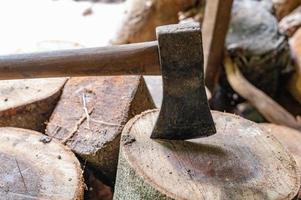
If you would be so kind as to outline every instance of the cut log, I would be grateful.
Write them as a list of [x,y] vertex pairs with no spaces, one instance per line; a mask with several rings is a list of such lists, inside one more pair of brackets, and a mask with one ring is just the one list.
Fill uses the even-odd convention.
[[[274,136],[288,149],[295,159],[298,167],[301,171],[301,147],[300,143],[301,139],[301,132],[298,131],[284,126],[281,126],[273,124],[260,124],[260,126]],[[298,199],[301,199],[301,189],[299,192]]]
[[272,0],[274,6],[276,17],[277,15],[278,20],[280,20],[285,16],[287,15],[293,10],[301,4],[301,0]]
[[[65,78],[50,78],[48,79],[34,79],[18,80],[0,81],[0,127],[8,126],[31,129],[44,132],[46,126],[45,123],[49,118],[60,96],[63,87],[67,79]],[[27,49],[21,49],[17,51],[18,53],[31,52],[35,52],[75,48],[83,47],[80,44],[71,42],[59,41],[55,40],[55,41],[50,40],[48,41],[43,41],[36,43],[34,47]],[[28,77],[24,71],[23,75]]]
[[235,91],[241,96],[248,100],[252,106],[254,106],[268,121],[276,124],[285,125],[293,128],[301,131],[301,121],[298,117],[296,118],[284,108],[271,98],[263,92],[255,87],[246,80],[242,75],[237,67],[235,63],[233,63],[229,57],[225,57],[225,68],[228,80],[230,84],[234,91]]
[[297,8],[291,13],[283,18],[279,23],[279,28],[282,33],[284,33],[289,36],[292,36],[299,27],[301,27],[301,5]]
[[0,81],[0,126],[10,126],[15,127],[26,128],[39,131],[44,132],[45,128],[45,123],[49,118],[58,100],[66,80],[65,78],[54,78],[50,79],[38,79],[18,80]]
[[120,135],[124,125],[130,118],[146,110],[154,107],[154,105],[143,78],[138,76],[115,76],[110,77],[90,77],[72,78],[67,82],[60,100],[51,117],[46,130],[46,134],[50,136],[58,139],[63,143],[70,147],[73,151],[85,161],[99,170],[109,179],[108,181],[114,182],[116,171],[118,158]]
[[169,24],[173,24],[178,22],[178,13],[196,4],[197,0],[128,0],[126,6],[127,8],[121,25],[115,37],[112,41],[113,44],[119,44],[141,42],[155,40],[156,36],[155,29],[157,26]]
[[83,200],[84,186],[81,167],[79,162],[73,153],[67,148],[58,142],[47,137],[37,132],[29,130],[17,128],[0,128],[0,160],[1,164],[0,173],[0,191],[1,199],[10,200],[38,199],[65,200]]
[[246,0],[242,1],[234,1],[232,12],[232,17],[228,34],[226,40],[227,49],[231,57],[233,57],[235,62],[247,79],[249,81],[258,88],[271,96],[275,96],[278,86],[280,73],[286,70],[290,59],[288,42],[285,36],[279,33],[277,20],[263,4],[262,1]]
[[291,78],[288,85],[289,90],[293,97],[301,104],[301,28],[298,29],[298,30],[290,40],[290,47],[295,64],[296,68],[294,73]]
[[143,113],[129,121],[125,127],[122,134],[118,169],[114,196],[114,200],[128,199],[202,199],[291,199],[296,196],[299,188],[300,178],[296,163],[287,150],[271,135],[265,132],[254,123],[234,115],[217,112],[213,112],[213,117],[218,131],[215,135],[205,138],[183,141],[151,140],[150,136],[158,115],[158,110],[152,110]]

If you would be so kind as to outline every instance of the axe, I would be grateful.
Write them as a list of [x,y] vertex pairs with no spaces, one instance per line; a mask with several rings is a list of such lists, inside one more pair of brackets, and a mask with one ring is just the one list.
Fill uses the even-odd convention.
[[186,23],[182,24],[161,26],[156,29],[157,41],[124,45],[95,48],[90,48],[28,54],[18,54],[14,55],[0,56],[0,79],[4,80],[13,79],[41,78],[54,77],[79,76],[99,76],[122,75],[162,75],[163,83],[163,99],[160,113],[150,138],[157,139],[182,140],[210,136],[216,132],[214,123],[209,108],[205,91],[203,65],[202,34],[198,23]]

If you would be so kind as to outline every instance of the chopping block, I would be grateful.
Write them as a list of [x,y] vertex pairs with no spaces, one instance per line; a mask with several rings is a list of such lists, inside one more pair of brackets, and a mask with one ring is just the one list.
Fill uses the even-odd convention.
[[163,102],[160,110],[152,110],[146,111],[130,120],[125,126],[122,133],[114,199],[241,199],[293,199],[297,194],[300,184],[299,172],[294,159],[284,147],[272,136],[252,122],[234,115],[209,110],[204,83],[202,40],[200,26],[195,23],[157,27],[157,41],[137,44],[100,48],[52,52],[28,55],[14,55],[0,57],[0,64],[1,78],[22,78],[89,75],[124,75],[143,74],[154,75],[162,74],[163,84]]

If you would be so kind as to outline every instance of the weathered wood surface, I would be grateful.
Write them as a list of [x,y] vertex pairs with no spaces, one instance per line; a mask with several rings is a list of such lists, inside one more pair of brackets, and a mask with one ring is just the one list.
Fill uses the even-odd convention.
[[233,0],[210,0],[206,2],[204,19],[202,27],[203,42],[204,50],[204,59],[205,77],[207,88],[208,86],[211,92],[214,88],[214,86],[218,80],[218,72],[222,69],[223,57],[225,46],[225,40],[228,30],[228,28],[231,16],[231,12]]
[[242,1],[234,1],[232,11],[232,18],[230,23],[229,30],[226,40],[226,46],[229,53],[248,81],[271,96],[275,95],[278,87],[280,74],[287,69],[287,66],[290,60],[289,52],[289,48],[286,37],[279,33],[278,23],[276,19],[270,11],[264,4],[265,1],[244,0]]
[[0,56],[0,80],[31,78],[63,77],[70,76],[74,76],[121,75],[156,75],[160,74],[160,68],[158,52],[158,45],[156,41],[152,42],[133,44],[127,45],[92,48],[75,49],[50,52],[46,52],[10,55]]
[[286,35],[290,36],[294,35],[294,34],[299,27],[301,27],[301,2],[299,7],[298,7],[292,12],[288,15],[283,18],[279,23],[279,28],[281,32],[286,34]]
[[141,199],[145,200],[152,199],[250,199],[291,199],[296,196],[300,185],[300,175],[293,157],[289,153],[275,138],[261,129],[254,123],[234,115],[217,112],[212,112],[218,133],[206,138],[184,141],[150,140],[150,135],[158,115],[158,110],[151,110],[133,118],[125,127],[122,135],[118,170],[115,188],[114,199]]
[[277,15],[278,20],[282,19],[283,17],[287,15],[293,10],[300,5],[301,5],[301,0],[272,0],[275,11],[276,17]]
[[58,100],[66,80],[65,78],[54,78],[50,79],[40,79],[18,80],[0,81],[0,126],[9,126],[32,129],[44,132],[45,127],[45,123],[49,118]]
[[198,1],[194,0],[128,0],[126,7],[125,15],[119,29],[116,34],[116,35],[112,41],[113,44],[120,44],[140,42],[155,40],[156,36],[155,28],[160,25],[173,24],[178,23],[178,13],[192,6]]
[[[289,151],[293,156],[296,162],[298,167],[301,172],[301,147],[300,143],[301,139],[301,132],[284,126],[281,126],[273,124],[260,124],[260,127],[264,128],[267,131],[278,139]],[[301,190],[299,190],[298,199],[301,199]]]
[[301,28],[298,29],[298,30],[290,40],[290,47],[291,51],[295,64],[295,71],[290,80],[289,83],[288,87],[290,92],[295,99],[301,104]]
[[92,77],[72,78],[67,82],[60,100],[51,117],[46,130],[46,134],[54,138],[58,139],[69,147],[79,156],[93,166],[101,171],[110,181],[114,181],[117,165],[120,136],[123,127],[130,118],[146,110],[155,107],[142,77],[138,76],[114,76],[112,77]]
[[83,200],[84,185],[80,164],[74,154],[67,148],[55,140],[49,141],[47,137],[37,132],[29,130],[16,128],[0,128],[0,160],[1,164],[0,171],[0,198],[7,200],[42,199],[63,200]]

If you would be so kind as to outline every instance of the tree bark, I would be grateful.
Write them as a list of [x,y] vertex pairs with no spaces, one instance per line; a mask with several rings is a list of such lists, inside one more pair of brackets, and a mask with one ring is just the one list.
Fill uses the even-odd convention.
[[44,135],[34,131],[16,128],[0,128],[0,160],[1,164],[0,173],[0,191],[1,199],[12,199],[16,200],[27,199],[78,200],[83,200],[84,186],[81,167],[79,162],[73,153],[67,148],[59,143],[58,141],[52,140]]
[[114,182],[117,165],[119,147],[120,135],[124,125],[130,118],[146,110],[154,107],[154,105],[143,78],[138,76],[113,76],[111,77],[90,77],[72,78],[67,82],[60,100],[51,117],[46,130],[46,134],[59,140],[64,143],[74,151],[83,160],[102,172],[109,182]]
[[254,123],[230,114],[213,112],[213,117],[216,124],[217,131],[216,135],[210,137],[185,141],[153,140],[149,138],[158,114],[158,110],[150,110],[139,115],[128,122],[122,133],[118,171],[114,196],[114,200],[127,199],[144,200],[155,199],[222,199],[291,199],[297,195],[300,182],[299,172],[295,162],[286,149],[274,138],[261,129]]

